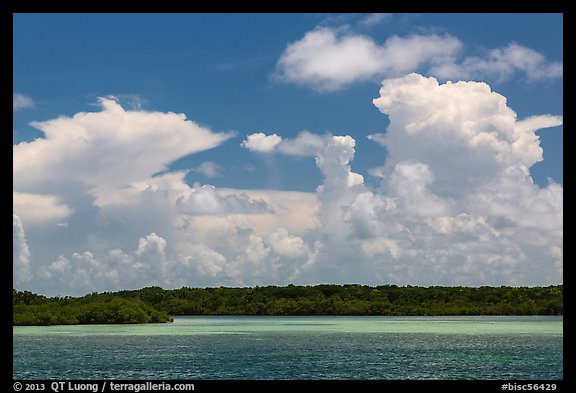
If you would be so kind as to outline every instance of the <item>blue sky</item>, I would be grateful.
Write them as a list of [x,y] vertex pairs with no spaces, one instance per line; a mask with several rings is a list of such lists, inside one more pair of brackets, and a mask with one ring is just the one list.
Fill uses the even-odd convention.
[[562,187],[563,43],[561,14],[14,14],[14,252],[15,286],[53,294],[159,285],[165,287],[217,285],[253,285],[330,282],[393,283],[404,285],[541,285],[562,282]]

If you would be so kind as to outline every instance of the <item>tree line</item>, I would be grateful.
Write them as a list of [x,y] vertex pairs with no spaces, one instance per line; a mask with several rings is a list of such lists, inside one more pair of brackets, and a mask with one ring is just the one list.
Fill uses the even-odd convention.
[[49,298],[26,291],[20,292],[13,289],[13,325],[60,325],[83,324],[124,324],[169,322],[173,320],[166,312],[157,310],[152,306],[138,299],[129,299],[118,296],[103,296],[97,294],[80,298],[64,297]]
[[345,285],[324,284],[311,286],[262,286],[238,288],[223,287],[213,288],[193,288],[185,287],[169,290],[154,286],[141,289],[113,292],[93,293],[77,298],[67,296],[50,298],[27,291],[13,290],[13,325],[83,324],[88,323],[133,323],[170,322],[171,316],[184,315],[367,315],[392,316],[465,315],[563,315],[563,285],[543,287],[455,287],[433,286],[429,287],[385,285],[375,287],[355,284]]

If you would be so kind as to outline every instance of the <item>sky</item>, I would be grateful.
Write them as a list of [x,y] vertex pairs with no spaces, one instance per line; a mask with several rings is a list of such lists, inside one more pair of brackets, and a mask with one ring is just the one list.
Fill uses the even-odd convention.
[[563,14],[469,14],[13,14],[13,287],[53,296],[158,286],[163,288],[337,283],[469,286],[537,286],[563,283]]

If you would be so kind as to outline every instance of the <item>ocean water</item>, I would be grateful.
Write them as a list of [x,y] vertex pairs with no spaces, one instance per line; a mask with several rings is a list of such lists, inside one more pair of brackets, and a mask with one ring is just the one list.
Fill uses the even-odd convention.
[[385,380],[522,379],[545,380],[563,379],[563,317],[491,317],[472,317],[175,317],[174,323],[138,325],[89,325],[34,327],[13,327],[13,379],[97,379],[180,380],[340,379]]

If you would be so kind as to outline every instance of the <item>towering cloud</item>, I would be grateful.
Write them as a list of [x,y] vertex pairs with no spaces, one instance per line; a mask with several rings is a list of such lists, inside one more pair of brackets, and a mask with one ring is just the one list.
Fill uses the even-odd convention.
[[480,182],[486,181],[510,165],[522,165],[529,167],[542,160],[542,149],[535,131],[541,128],[562,125],[562,117],[548,115],[532,117],[518,122],[515,113],[507,105],[506,98],[492,91],[486,83],[474,82],[462,82],[439,84],[435,78],[426,78],[418,74],[411,74],[401,78],[385,80],[380,91],[380,97],[373,101],[378,109],[389,116],[390,124],[385,134],[372,135],[368,137],[387,148],[388,154],[387,170],[392,171],[395,164],[401,161],[418,161],[427,164],[435,177],[434,188],[441,193],[449,195],[467,191]]
[[283,139],[273,150],[285,154],[293,154],[287,147],[311,146],[303,140],[317,140],[319,145],[309,151],[324,176],[324,183],[317,188],[319,231],[308,237],[311,253],[299,279],[316,282],[327,276],[343,282],[389,282],[429,285],[444,284],[467,285],[536,284],[562,282],[563,199],[561,186],[553,183],[543,189],[535,185],[529,174],[529,167],[542,160],[542,150],[535,130],[562,125],[562,117],[549,115],[533,116],[519,121],[504,97],[492,91],[487,84],[475,82],[439,83],[436,79],[412,74],[399,78],[385,80],[374,104],[390,118],[390,124],[385,134],[376,134],[368,137],[388,150],[387,161],[372,172],[381,178],[380,188],[372,190],[365,185],[362,176],[351,171],[350,164],[355,154],[355,140],[349,136],[309,135],[291,140]]
[[373,254],[380,244],[402,263],[397,265],[390,277],[418,277],[422,280],[428,274],[432,274],[426,281],[430,283],[446,280],[456,283],[479,284],[493,281],[513,284],[561,281],[562,271],[557,251],[562,249],[563,223],[563,206],[562,187],[555,183],[541,189],[533,183],[529,173],[529,167],[542,159],[542,149],[535,131],[540,128],[562,125],[562,117],[546,115],[517,120],[516,115],[507,105],[504,97],[492,91],[486,83],[463,82],[439,84],[435,79],[412,74],[401,78],[385,80],[374,104],[391,119],[386,134],[372,135],[371,139],[383,145],[388,151],[387,163],[376,172],[382,177],[381,192],[394,198],[395,208],[380,212],[382,226],[378,230],[381,240],[371,239],[363,248]]
[[80,294],[92,290],[111,290],[156,285],[172,288],[182,286],[256,285],[325,282],[415,285],[540,285],[562,282],[563,244],[563,190],[560,184],[537,187],[530,176],[530,167],[544,158],[535,130],[562,125],[562,116],[538,115],[519,120],[504,98],[483,82],[439,82],[434,78],[413,74],[384,81],[374,105],[391,120],[386,132],[368,137],[387,151],[386,160],[370,172],[379,177],[378,187],[370,188],[352,167],[357,141],[350,135],[315,134],[305,130],[293,138],[257,133],[247,136],[241,146],[258,154],[276,154],[312,158],[324,178],[313,193],[255,190],[219,189],[209,185],[189,184],[185,177],[196,171],[165,172],[168,164],[177,158],[222,144],[231,135],[215,133],[173,113],[126,111],[114,101],[102,100],[103,111],[60,118],[36,124],[47,137],[14,146],[14,256],[15,286],[29,285],[47,294]]
[[[194,123],[181,114],[126,110],[113,99],[100,99],[101,111],[33,123],[46,137],[15,145],[13,157],[14,183],[14,255],[15,285],[32,285],[35,290],[50,294],[81,293],[93,290],[108,290],[156,285],[170,286],[232,284],[278,282],[292,274],[301,257],[306,261],[307,246],[297,234],[277,230],[280,226],[299,231],[313,227],[314,196],[299,193],[218,189],[210,185],[188,184],[184,177],[197,171],[206,176],[215,176],[218,166],[206,162],[193,171],[166,172],[168,164],[185,155],[200,152],[219,145],[231,137],[232,133],[216,133]],[[24,226],[30,229],[24,237]]]
[[21,220],[15,213],[13,216],[13,259],[14,281],[19,284],[25,283],[31,280],[32,274],[30,267],[30,254]]

